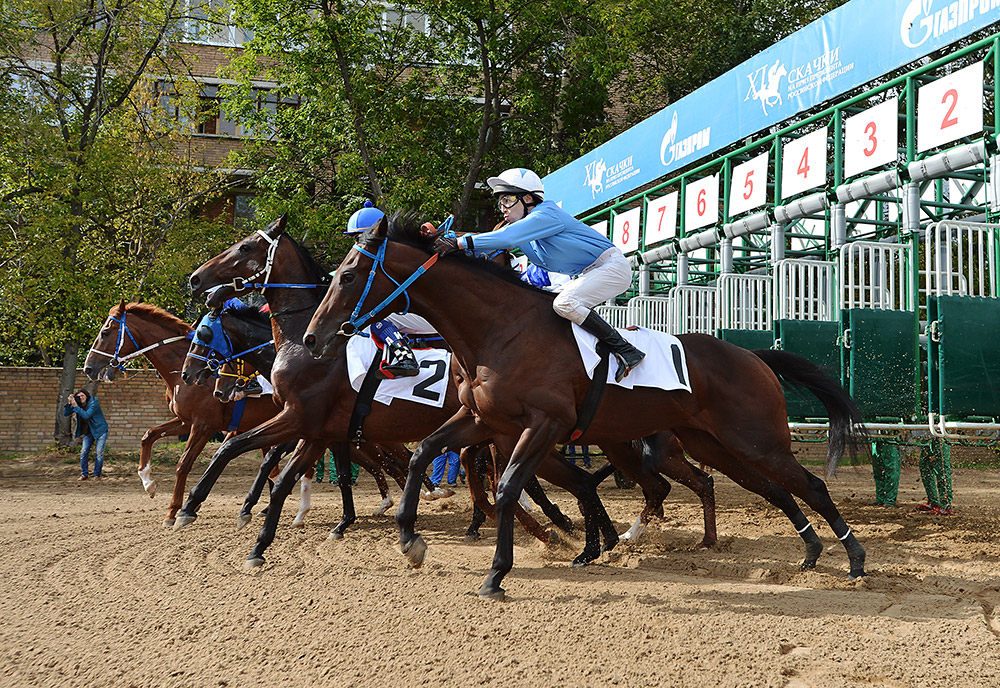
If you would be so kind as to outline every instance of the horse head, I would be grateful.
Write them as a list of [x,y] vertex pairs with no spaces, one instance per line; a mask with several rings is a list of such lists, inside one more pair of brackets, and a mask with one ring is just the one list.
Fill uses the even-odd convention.
[[84,372],[90,380],[103,380],[112,381],[116,375],[117,369],[109,364],[123,356],[135,351],[139,348],[129,334],[125,322],[126,305],[123,299],[119,304],[111,308],[108,316],[97,335],[88,354],[84,364]]
[[273,267],[274,257],[278,242],[287,227],[287,216],[282,215],[263,230],[259,230],[232,245],[227,249],[198,268],[189,278],[193,296],[198,297],[217,287],[209,297],[208,302],[209,308],[219,308],[229,297],[253,287],[248,286],[258,279],[266,282]]

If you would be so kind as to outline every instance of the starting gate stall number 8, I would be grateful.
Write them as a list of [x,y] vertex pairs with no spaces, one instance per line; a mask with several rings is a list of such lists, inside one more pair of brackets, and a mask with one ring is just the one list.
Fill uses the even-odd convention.
[[664,196],[648,200],[646,208],[644,235],[644,241],[647,248],[654,244],[675,238],[677,231],[677,214],[679,193],[673,192]]
[[718,221],[719,213],[718,205],[719,197],[719,175],[713,175],[688,184],[686,188],[685,203],[685,230],[686,234],[695,229],[714,224]]
[[898,142],[898,121],[899,103],[898,98],[892,98],[845,120],[844,176],[848,178],[882,165],[895,162],[897,158]]
[[919,88],[917,102],[917,146],[920,153],[949,143],[963,137],[979,133],[983,128],[983,81],[984,73],[983,62],[978,62]]
[[827,127],[815,131],[784,144],[782,154],[782,170],[781,191],[782,199],[787,199],[804,191],[825,186],[826,182],[827,150]]
[[730,217],[766,204],[767,175],[770,153],[766,152],[752,159],[733,168],[729,202],[729,211]]
[[640,216],[641,210],[637,207],[613,216],[613,243],[626,255],[639,249]]

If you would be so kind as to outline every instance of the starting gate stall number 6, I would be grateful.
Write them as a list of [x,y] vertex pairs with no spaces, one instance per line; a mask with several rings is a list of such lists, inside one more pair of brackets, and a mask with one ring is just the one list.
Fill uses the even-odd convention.
[[826,186],[827,148],[827,126],[784,144],[782,154],[781,197],[785,199],[811,189]]
[[960,138],[977,134],[983,129],[983,87],[984,67],[981,61],[923,86],[918,90],[917,105],[917,142],[918,152],[923,152],[952,142]]
[[719,199],[719,175],[712,175],[690,183],[686,186],[685,205],[685,233],[689,234],[692,230],[714,224],[718,221],[719,213],[718,203]]
[[639,247],[640,215],[641,210],[637,207],[613,216],[613,242],[625,255],[637,251]]
[[892,98],[845,120],[844,129],[844,177],[849,178],[876,167],[895,162],[897,157],[898,143],[898,122],[899,102],[898,98]]

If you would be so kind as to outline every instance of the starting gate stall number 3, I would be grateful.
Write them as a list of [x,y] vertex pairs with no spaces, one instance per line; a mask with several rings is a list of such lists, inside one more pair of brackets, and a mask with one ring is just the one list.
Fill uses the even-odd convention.
[[688,184],[686,188],[685,201],[685,233],[690,234],[692,230],[714,224],[718,221],[719,213],[719,175],[712,175]]
[[826,182],[827,150],[827,126],[784,144],[782,154],[782,167],[781,194],[783,200],[808,190],[825,186]]
[[897,157],[898,143],[898,122],[899,102],[898,98],[892,98],[845,120],[844,129],[844,177],[849,178],[879,166],[895,162]]
[[770,153],[766,152],[750,160],[734,167],[732,173],[732,181],[729,198],[729,215],[733,216],[759,207],[766,204],[767,176]]
[[639,247],[640,215],[641,210],[637,207],[613,216],[613,242],[625,255],[637,251]]
[[644,233],[644,241],[647,248],[654,244],[675,238],[677,231],[677,214],[679,193],[673,192],[661,197],[647,200]]
[[918,92],[917,143],[918,151],[923,152],[952,142],[962,137],[978,134],[983,128],[983,87],[984,67],[981,61],[921,87]]

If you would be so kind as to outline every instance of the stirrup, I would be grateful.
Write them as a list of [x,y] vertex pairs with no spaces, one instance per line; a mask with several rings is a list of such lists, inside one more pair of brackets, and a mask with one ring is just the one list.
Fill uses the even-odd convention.
[[411,350],[407,347],[399,343],[386,344],[383,359],[379,366],[379,372],[387,379],[394,379],[402,377],[412,377],[419,374],[420,368]]
[[245,396],[253,398],[259,398],[263,393],[262,387],[255,377],[248,382],[244,388],[244,392]]
[[646,354],[631,346],[632,351],[626,351],[622,352],[616,351],[614,353],[618,366],[615,375],[615,381],[620,382],[636,367],[644,360]]

